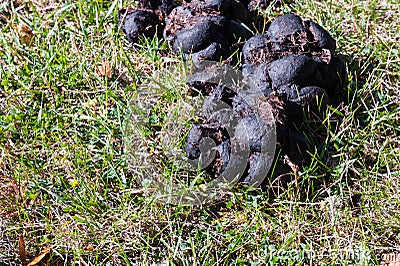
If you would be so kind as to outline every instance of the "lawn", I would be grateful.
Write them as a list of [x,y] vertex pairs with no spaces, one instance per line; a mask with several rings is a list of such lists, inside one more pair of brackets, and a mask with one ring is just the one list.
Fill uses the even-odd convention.
[[199,119],[196,107],[201,106],[202,98],[191,95],[185,81],[185,63],[181,56],[172,54],[169,44],[156,38],[143,39],[136,45],[129,44],[118,26],[118,8],[132,6],[133,1],[78,0],[74,1],[33,0],[29,1],[0,1],[0,265],[20,265],[25,254],[27,262],[42,253],[47,255],[36,265],[147,265],[151,264],[204,265],[366,265],[377,264],[400,252],[400,5],[398,0],[330,1],[299,0],[292,3],[275,2],[264,14],[266,23],[284,13],[293,13],[321,24],[337,41],[338,52],[346,63],[348,72],[347,99],[342,105],[328,108],[317,128],[311,126],[306,135],[318,134],[318,141],[310,164],[292,175],[293,180],[288,187],[264,191],[240,185],[212,201],[199,206],[184,204],[169,204],[165,198],[167,191],[160,190],[145,182],[147,178],[168,183],[184,180],[208,180],[203,172],[188,171],[176,164],[167,153],[172,149],[181,147],[191,123]]

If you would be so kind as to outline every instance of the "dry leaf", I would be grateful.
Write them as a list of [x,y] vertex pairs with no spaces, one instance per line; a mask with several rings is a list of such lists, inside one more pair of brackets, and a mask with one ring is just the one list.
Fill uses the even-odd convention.
[[292,162],[288,156],[286,154],[284,157],[284,163],[288,165],[290,167],[294,174],[296,178],[300,177],[298,176],[299,166]]
[[10,217],[14,217],[18,215],[18,212],[17,211],[9,210],[10,211],[6,211],[0,212],[0,218]]
[[97,72],[97,74],[101,77],[106,77],[111,78],[112,76],[112,72],[108,61],[104,62],[103,62],[101,66],[99,68]]
[[11,184],[12,189],[13,187],[13,193],[14,191],[15,195],[18,195],[19,193],[19,189],[17,183],[17,182],[14,178],[10,178]]
[[41,253],[27,264],[26,266],[32,266],[37,264],[50,252],[50,248],[44,248]]
[[26,45],[30,45],[34,35],[30,27],[24,24],[19,24],[17,28],[19,37],[21,42],[22,42]]
[[14,8],[21,6],[25,3],[24,2],[23,0],[16,0],[14,1],[13,2]]
[[295,177],[295,179],[289,184],[295,184],[298,189],[298,182],[300,178],[299,174],[298,176],[299,166],[292,162],[288,156],[286,154],[284,157],[284,163],[288,165],[291,169],[292,170]]
[[27,262],[26,264],[26,252],[24,240],[23,236],[21,235],[19,238],[18,245],[19,249],[19,253],[23,266],[26,266]]

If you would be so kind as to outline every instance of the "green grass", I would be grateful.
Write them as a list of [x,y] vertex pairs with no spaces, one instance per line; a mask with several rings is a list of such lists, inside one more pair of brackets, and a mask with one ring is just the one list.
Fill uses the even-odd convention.
[[[154,180],[180,180],[184,182],[191,178],[206,178],[204,174],[185,171],[168,156],[168,152],[182,144],[191,122],[198,119],[193,107],[201,106],[201,98],[189,96],[183,80],[184,64],[179,56],[173,56],[167,44],[155,39],[142,40],[140,46],[130,47],[118,29],[117,9],[132,4],[127,1],[72,1],[4,1],[0,5],[0,265],[21,264],[18,252],[18,238],[24,236],[28,258],[34,258],[45,246],[52,249],[49,265],[127,265],[161,263],[184,265],[234,264],[257,265],[319,264],[324,265],[376,264],[380,254],[395,252],[400,239],[400,224],[398,207],[400,203],[400,87],[400,4],[396,1],[319,1],[303,0],[268,11],[265,15],[268,22],[281,13],[292,12],[320,23],[337,39],[339,53],[345,58],[348,69],[348,104],[328,110],[319,129],[319,143],[313,161],[299,172],[300,179],[292,182],[288,188],[264,192],[239,186],[216,201],[199,207],[166,204],[163,197],[149,188],[142,190],[143,182],[150,177]],[[100,77],[97,71],[104,61],[109,63],[113,71],[113,78]],[[347,203],[350,196],[358,193],[362,195],[361,208],[350,208]],[[29,44],[21,39],[21,25],[29,26],[34,36]]]

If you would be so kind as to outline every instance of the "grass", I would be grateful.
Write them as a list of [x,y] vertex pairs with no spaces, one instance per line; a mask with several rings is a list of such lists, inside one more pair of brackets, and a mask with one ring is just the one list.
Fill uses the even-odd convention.
[[[300,179],[287,188],[271,193],[238,186],[218,200],[200,207],[166,204],[161,192],[155,195],[150,188],[143,189],[143,182],[150,178],[160,180],[187,180],[194,177],[205,179],[204,174],[185,171],[168,156],[168,152],[181,144],[191,123],[199,119],[193,107],[201,105],[202,98],[188,96],[188,89],[182,80],[184,65],[180,57],[172,55],[167,44],[157,39],[148,39],[133,47],[127,44],[117,25],[117,9],[131,5],[127,0],[126,1],[7,1],[0,4],[0,265],[21,265],[18,253],[18,239],[23,235],[28,259],[35,257],[45,248],[51,247],[52,252],[46,259],[49,265],[130,265],[159,263],[185,265],[221,264],[284,265],[290,264],[363,265],[377,264],[382,255],[399,251],[400,225],[399,215],[400,167],[400,78],[400,5],[397,0],[373,1],[320,1],[302,0],[267,11],[265,20],[271,20],[280,13],[292,12],[322,24],[338,40],[338,52],[345,58],[348,69],[348,104],[328,110],[318,131],[322,136],[311,163],[299,172]],[[362,194],[360,208],[351,208],[347,202],[353,194]],[[105,77],[98,69],[108,61],[113,73],[111,78]]]

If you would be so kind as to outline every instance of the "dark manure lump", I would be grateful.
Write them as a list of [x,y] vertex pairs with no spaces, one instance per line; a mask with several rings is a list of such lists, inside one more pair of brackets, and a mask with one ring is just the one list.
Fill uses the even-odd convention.
[[183,53],[188,57],[191,55],[194,61],[205,60],[215,60],[226,59],[234,51],[238,48],[238,43],[243,42],[252,36],[251,30],[255,17],[253,13],[248,9],[249,1],[229,0],[200,0],[184,1],[180,4],[172,0],[156,1],[139,1],[137,8],[125,9],[120,10],[119,20],[123,31],[127,36],[128,41],[133,43],[137,42],[140,36],[151,37],[156,34],[171,43],[175,53]]
[[[190,141],[190,145],[186,147],[186,153],[192,159],[200,157],[199,149],[194,149],[208,133],[197,129],[217,121],[222,128],[230,128],[231,134],[224,141],[225,149],[217,148],[215,158],[206,170],[213,176],[218,176],[226,169],[227,161],[231,159],[228,153],[231,149],[232,140],[247,142],[249,152],[246,159],[247,166],[241,176],[241,181],[251,184],[255,176],[260,175],[263,170],[265,176],[276,176],[286,174],[293,170],[293,165],[300,167],[310,162],[309,153],[313,148],[302,132],[304,122],[307,117],[321,113],[328,104],[339,100],[346,77],[345,65],[335,53],[336,42],[328,32],[316,23],[309,21],[305,21],[293,14],[279,17],[271,23],[266,34],[255,35],[246,42],[243,48],[244,63],[241,75],[237,75],[238,79],[243,79],[245,86],[241,87],[220,86],[230,79],[220,66],[216,67],[208,66],[188,78],[188,84],[208,97],[203,108],[204,116],[208,118],[204,124],[194,126],[189,135],[189,139],[198,141]],[[263,139],[263,133],[259,124],[263,121],[262,115],[264,102],[268,103],[265,108],[269,108],[273,116],[277,134],[274,172],[266,173],[266,160],[271,160],[269,156],[264,156],[260,149]],[[216,100],[221,107],[221,102],[230,107],[232,112],[228,115],[217,114],[217,119],[212,115],[221,111],[212,106]],[[235,125],[231,125],[236,118]]]
[[[195,93],[201,93],[207,97],[203,107],[204,124],[193,125],[188,135],[185,150],[188,158],[192,160],[200,159],[209,163],[205,170],[216,178],[228,171],[239,175],[241,181],[252,185],[259,175],[267,175],[267,167],[272,161],[276,162],[273,174],[270,170],[269,176],[285,174],[293,170],[293,165],[301,167],[310,161],[309,153],[313,148],[303,134],[305,118],[320,114],[328,104],[336,104],[342,101],[344,84],[347,76],[344,62],[336,55],[336,41],[324,28],[314,22],[305,20],[294,14],[280,16],[271,22],[265,34],[253,35],[250,29],[256,19],[254,9],[268,6],[269,1],[209,0],[187,0],[180,3],[170,0],[159,0],[155,1],[139,1],[137,9],[119,10],[120,26],[130,42],[137,42],[140,36],[152,37],[156,34],[170,42],[174,52],[184,54],[193,61],[196,73],[188,77],[187,84],[193,88]],[[239,46],[244,43],[242,48],[243,62],[241,69],[231,74],[220,64],[202,65],[202,62],[217,61],[228,58]],[[264,154],[261,148],[266,145],[264,125],[276,124],[276,154]],[[245,161],[245,167],[240,171],[234,166]],[[210,141],[214,144],[214,148],[206,150]],[[237,82],[231,82],[233,77],[237,77]]]

